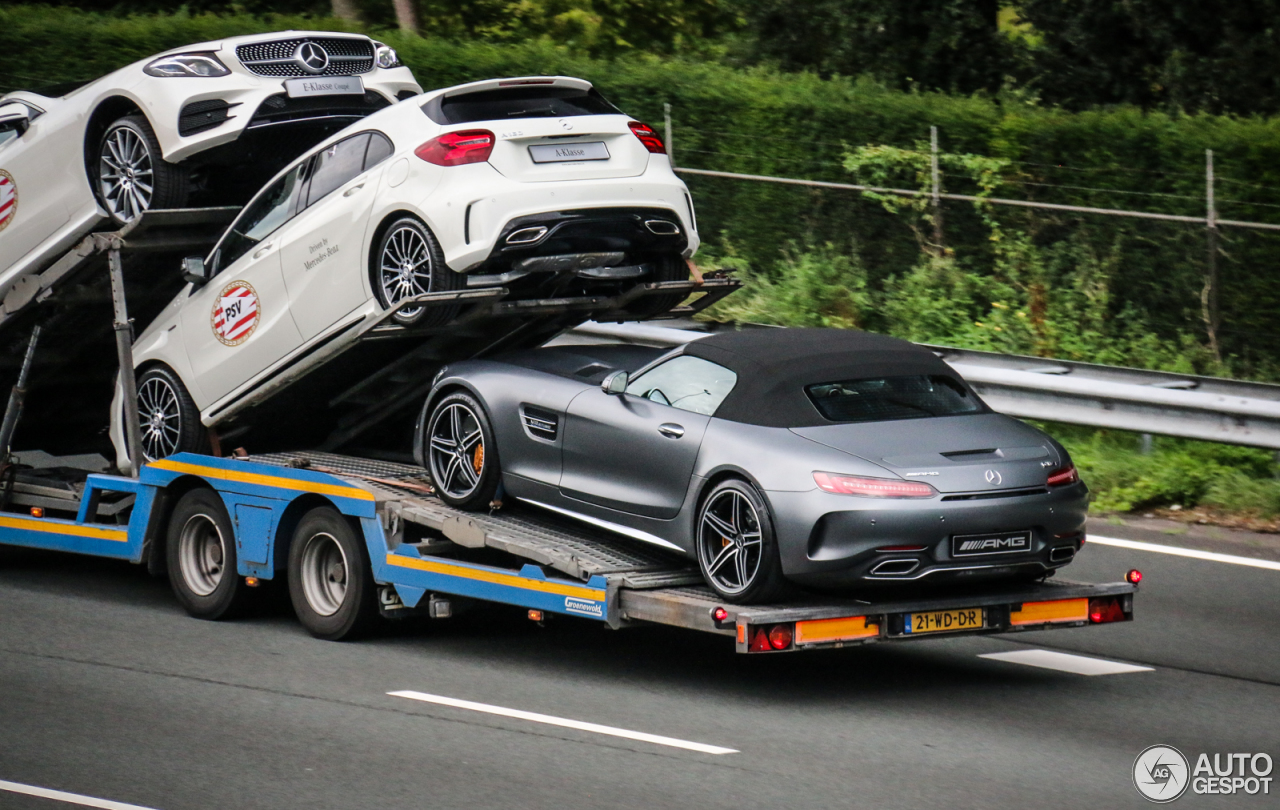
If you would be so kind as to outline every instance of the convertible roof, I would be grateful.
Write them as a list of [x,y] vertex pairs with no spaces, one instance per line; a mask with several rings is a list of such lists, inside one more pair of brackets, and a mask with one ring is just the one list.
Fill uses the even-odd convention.
[[682,352],[726,366],[739,376],[734,388],[715,413],[716,418],[770,427],[802,427],[828,424],[804,392],[805,386],[853,379],[924,374],[944,375],[963,382],[953,369],[928,350],[897,338],[853,330],[808,328],[762,329],[719,333],[688,343]]

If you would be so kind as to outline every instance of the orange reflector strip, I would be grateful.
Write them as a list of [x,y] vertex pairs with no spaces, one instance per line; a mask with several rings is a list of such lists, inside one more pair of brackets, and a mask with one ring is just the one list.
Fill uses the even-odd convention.
[[796,623],[794,640],[797,645],[868,638],[879,635],[879,628],[877,624],[868,625],[866,616],[856,616],[831,619],[801,621]]
[[1015,626],[1056,622],[1089,621],[1089,599],[1075,599],[1024,603],[1021,611],[1010,611],[1010,623]]
[[742,644],[746,643],[746,626],[743,624],[739,624],[737,627],[737,643]]

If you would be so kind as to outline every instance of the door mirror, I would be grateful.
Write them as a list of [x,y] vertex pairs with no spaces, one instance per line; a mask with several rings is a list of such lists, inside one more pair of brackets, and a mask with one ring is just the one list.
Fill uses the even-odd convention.
[[16,131],[20,137],[28,129],[32,116],[31,108],[21,103],[13,102],[0,105],[0,129]]
[[184,280],[199,286],[203,285],[209,280],[206,265],[203,257],[195,256],[184,258],[182,262],[182,276]]
[[625,393],[629,382],[629,376],[627,371],[622,370],[612,372],[605,377],[601,384],[603,392],[610,395],[621,395]]

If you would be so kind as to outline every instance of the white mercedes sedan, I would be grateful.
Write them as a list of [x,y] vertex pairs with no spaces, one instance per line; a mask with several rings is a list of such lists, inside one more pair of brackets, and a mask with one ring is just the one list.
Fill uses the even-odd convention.
[[291,31],[232,38],[182,47],[132,64],[56,98],[22,91],[0,97],[0,298],[23,276],[37,271],[106,219],[118,228],[149,208],[243,204],[267,179],[309,147],[366,115],[422,91],[393,50],[362,35]]
[[[133,347],[145,454],[153,460],[182,451],[208,451],[209,432],[264,389],[301,374],[363,331],[358,326],[383,319],[418,329],[444,327],[458,313],[458,306],[431,307],[414,300],[424,294],[488,287],[505,287],[511,299],[543,299],[574,295],[616,294],[641,283],[685,280],[699,242],[689,190],[674,173],[663,143],[653,129],[619,111],[587,81],[562,76],[489,80],[430,92],[366,117],[285,168],[249,202],[206,257],[186,260],[188,285],[141,335]],[[633,301],[627,317],[644,318],[674,306],[685,294],[664,293]],[[121,463],[127,464],[118,384],[111,432]]]

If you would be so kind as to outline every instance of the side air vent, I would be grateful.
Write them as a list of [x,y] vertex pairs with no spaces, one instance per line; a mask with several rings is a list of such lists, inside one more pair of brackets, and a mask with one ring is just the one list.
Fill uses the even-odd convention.
[[550,441],[556,440],[558,433],[559,415],[553,412],[531,406],[523,406],[522,411],[522,419],[527,431],[534,437]]
[[234,105],[219,99],[206,100],[194,102],[183,107],[180,113],[178,127],[179,135],[186,137],[218,126],[229,119],[229,111]]

